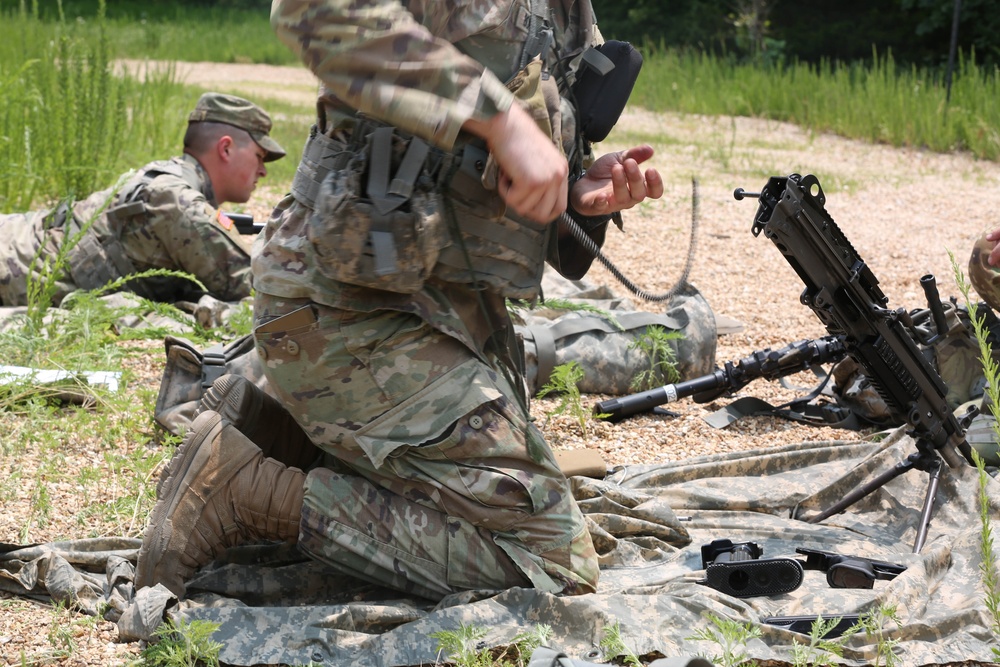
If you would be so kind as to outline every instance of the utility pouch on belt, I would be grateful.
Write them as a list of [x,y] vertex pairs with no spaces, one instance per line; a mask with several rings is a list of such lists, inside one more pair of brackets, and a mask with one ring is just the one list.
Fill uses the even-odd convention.
[[599,142],[606,138],[618,120],[628,100],[642,65],[642,55],[627,42],[612,40],[590,49],[583,54],[573,91],[577,103],[581,133],[588,141]]
[[[315,209],[307,224],[307,234],[318,256],[320,271],[332,279],[354,285],[401,293],[413,293],[419,290],[437,262],[440,250],[449,243],[447,229],[441,217],[431,169],[427,169],[427,160],[441,156],[418,138],[402,138],[390,126],[378,126],[367,135],[367,141],[352,155],[344,168],[331,171],[322,181],[315,202]],[[354,134],[363,133],[366,126],[363,122]]]

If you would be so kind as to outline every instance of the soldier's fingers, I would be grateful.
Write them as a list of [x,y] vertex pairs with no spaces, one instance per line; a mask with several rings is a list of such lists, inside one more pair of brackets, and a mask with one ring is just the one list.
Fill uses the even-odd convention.
[[662,177],[656,169],[651,168],[646,170],[645,175],[645,180],[647,197],[656,199],[662,198],[664,191],[664,183]]
[[636,203],[643,200],[646,196],[646,184],[644,179],[644,175],[640,169],[638,164],[633,158],[625,161],[624,165],[626,174],[628,181],[628,185],[632,201]]

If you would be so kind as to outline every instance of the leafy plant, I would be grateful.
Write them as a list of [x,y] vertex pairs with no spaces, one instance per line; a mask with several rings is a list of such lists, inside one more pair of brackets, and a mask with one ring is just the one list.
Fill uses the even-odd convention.
[[842,621],[840,617],[825,619],[821,616],[817,616],[810,629],[809,644],[802,644],[796,641],[793,646],[793,666],[798,667],[834,667],[839,664],[839,658],[843,658],[844,644],[853,633],[850,629],[839,637],[833,638],[827,638],[828,634]]
[[724,667],[734,667],[745,663],[748,656],[745,650],[748,641],[762,636],[760,628],[750,623],[743,623],[720,617],[710,613],[706,616],[712,625],[703,628],[687,639],[713,643],[720,647],[722,652],[711,658],[713,662]]
[[645,354],[650,367],[636,374],[631,383],[632,391],[644,391],[664,384],[676,382],[681,378],[676,366],[677,358],[675,349],[669,342],[684,338],[683,332],[668,330],[658,324],[647,327],[643,334],[630,344],[629,348],[638,350]]
[[621,634],[620,622],[616,621],[614,624],[604,629],[604,633],[600,641],[599,645],[602,650],[605,659],[612,660],[620,656],[622,661],[627,665],[635,667],[642,667],[642,663],[631,648],[627,646]]
[[889,636],[885,628],[886,622],[892,622],[898,626],[900,622],[897,611],[896,605],[884,603],[879,606],[861,615],[857,623],[848,630],[852,632],[864,632],[867,638],[876,640],[876,655],[874,667],[895,667],[900,664],[900,659],[895,650],[901,640]]
[[[981,526],[979,539],[980,563],[979,567],[984,589],[984,602],[992,620],[991,630],[995,636],[1000,636],[1000,573],[995,555],[991,519],[991,504],[988,493],[991,478],[986,470],[984,458],[974,449],[971,453],[978,473],[978,496]],[[966,304],[980,353],[979,357],[986,381],[986,393],[993,418],[994,440],[1000,444],[1000,367],[994,357],[984,317],[978,315],[978,303],[970,299],[970,286],[958,265],[953,254],[948,252],[958,287]],[[992,647],[993,656],[1000,659],[1000,649]]]
[[432,633],[430,637],[438,640],[438,651],[446,655],[458,667],[525,667],[534,649],[547,641],[551,634],[551,627],[547,625],[536,625],[530,631],[516,635],[510,645],[491,649],[481,645],[488,631],[484,628],[462,623],[457,630],[443,630]]
[[550,414],[554,415],[567,414],[576,420],[585,435],[587,431],[587,421],[591,416],[591,412],[583,406],[581,393],[578,386],[579,382],[584,376],[584,371],[578,362],[573,361],[553,367],[549,380],[539,391],[537,395],[540,398],[552,393],[559,396],[559,404]]
[[222,644],[210,640],[220,624],[202,620],[193,620],[189,622],[180,619],[176,621],[169,621],[160,626],[155,633],[159,640],[146,646],[142,651],[138,662],[133,662],[131,667],[219,667],[219,654]]

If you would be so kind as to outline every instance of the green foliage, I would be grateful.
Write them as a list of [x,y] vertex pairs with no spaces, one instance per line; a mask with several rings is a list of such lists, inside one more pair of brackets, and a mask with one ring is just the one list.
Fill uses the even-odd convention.
[[141,83],[114,75],[112,43],[102,1],[92,22],[42,21],[28,10],[5,11],[0,19],[0,95],[5,100],[0,110],[0,212],[27,210],[37,202],[47,203],[62,198],[85,195],[106,186],[139,153],[164,153],[164,146],[143,143],[148,138],[139,127],[174,128],[175,134],[168,136],[172,148],[177,145],[185,116],[177,110],[177,102],[154,107],[151,103],[175,97],[179,88],[171,79],[151,79]]
[[643,334],[632,343],[628,348],[640,350],[647,358],[649,367],[641,371],[633,378],[630,386],[633,391],[644,391],[660,385],[676,382],[681,378],[676,366],[677,359],[675,347],[669,343],[684,338],[683,332],[668,330],[658,325],[653,325],[646,328]]
[[[992,479],[986,471],[984,460],[974,448],[971,453],[978,473],[978,497],[981,527],[979,540],[980,562],[979,568],[984,589],[984,601],[991,618],[991,630],[995,637],[1000,637],[1000,572],[995,554],[991,519],[992,509],[988,491]],[[971,285],[967,281],[953,254],[949,250],[949,255],[956,282],[966,304],[980,352],[980,359],[986,381],[986,393],[994,420],[992,424],[996,442],[1000,443],[1000,366],[994,357],[984,317],[978,314],[978,303],[970,298]],[[992,647],[994,658],[1000,658],[1000,649]]]
[[584,371],[578,362],[573,361],[558,365],[553,368],[549,381],[538,391],[537,396],[541,398],[551,393],[558,394],[559,404],[552,412],[553,415],[567,414],[577,421],[583,433],[587,434],[587,422],[591,415],[590,411],[583,406],[581,393],[578,386],[579,382],[584,376]]
[[[116,57],[157,60],[173,60],[193,62],[260,63],[279,65],[299,65],[298,57],[278,40],[269,23],[269,4],[254,0],[229,0],[211,3],[197,2],[166,2],[154,3],[126,0],[109,3],[103,24],[115,35],[114,45]],[[87,0],[56,2],[42,0],[36,15],[45,24],[72,22],[83,39],[93,40],[99,32],[94,18],[100,11],[100,0]],[[15,2],[0,1],[0,7],[15,6]]]
[[620,622],[616,621],[613,625],[605,628],[599,644],[605,659],[610,660],[620,657],[623,663],[634,667],[642,667],[642,664],[635,652],[626,644],[621,634]]
[[211,640],[212,635],[219,628],[219,624],[201,620],[185,621],[181,619],[175,622],[170,620],[155,631],[159,641],[148,645],[142,650],[139,661],[132,663],[132,667],[219,667],[219,655],[222,645]]
[[433,633],[429,636],[438,641],[438,651],[446,656],[458,667],[525,667],[534,649],[546,642],[551,634],[551,627],[547,625],[535,625],[530,631],[517,635],[510,645],[493,649],[481,646],[488,632],[485,628],[462,623],[457,630],[441,630]]
[[901,639],[890,637],[885,629],[886,623],[891,622],[898,627],[901,623],[897,612],[896,605],[884,603],[879,606],[861,615],[858,621],[849,631],[853,633],[863,631],[867,638],[876,640],[876,655],[874,667],[895,667],[900,664],[900,659],[895,650]]
[[743,623],[720,617],[710,613],[706,616],[711,623],[711,626],[702,628],[692,636],[686,639],[707,642],[717,645],[721,649],[721,653],[712,657],[712,661],[722,667],[731,667],[746,664],[748,655],[745,649],[748,641],[760,637],[761,631],[759,627],[749,623]]
[[872,64],[859,63],[843,64],[826,59],[815,65],[799,62],[765,68],[701,52],[661,49],[647,53],[646,61],[630,102],[656,111],[760,117],[791,122],[818,132],[832,132],[848,137],[896,146],[924,147],[936,151],[968,150],[981,159],[1000,160],[1000,106],[994,102],[1000,97],[1000,70],[978,66],[973,53],[961,57],[952,85],[950,103],[946,103],[946,92],[943,74],[937,70],[915,67],[899,68],[890,53],[873,53]]
[[796,641],[793,647],[793,667],[834,667],[839,664],[839,659],[843,657],[844,645],[853,633],[850,629],[837,638],[826,638],[841,620],[840,617],[825,619],[821,616],[817,616],[810,629],[809,645],[801,644]]

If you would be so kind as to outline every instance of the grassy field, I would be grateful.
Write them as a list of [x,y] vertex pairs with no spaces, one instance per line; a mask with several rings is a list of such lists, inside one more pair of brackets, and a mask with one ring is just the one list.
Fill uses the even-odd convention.
[[[178,9],[169,3],[150,4],[147,15],[103,16],[98,12],[43,16],[5,2],[0,25],[0,212],[26,210],[109,185],[124,170],[178,152],[186,115],[202,90],[180,84],[171,70],[143,79],[112,77],[112,62],[120,58],[238,63],[297,64],[293,55],[273,37],[264,12]],[[28,510],[8,520],[7,533],[22,542],[103,535],[139,535],[155,498],[155,471],[171,455],[176,439],[159,435],[152,419],[156,397],[148,378],[157,376],[162,364],[162,329],[133,330],[118,324],[128,310],[110,308],[89,294],[62,321],[44,320],[44,308],[35,310],[20,326],[0,332],[0,359],[9,364],[121,369],[125,392],[114,393],[72,385],[68,389],[85,395],[85,403],[68,407],[56,400],[52,388],[23,383],[0,389],[0,461],[4,461],[0,505],[26,500]],[[793,65],[765,70],[696,54],[650,49],[632,103],[653,110],[708,115],[756,116],[794,122],[806,128],[897,146],[925,147],[934,151],[967,151],[986,161],[1000,158],[1000,116],[997,72],[979,69],[971,58],[963,59],[947,104],[941,72],[897,68],[889,56],[878,57],[875,65]],[[301,123],[276,123],[275,135],[292,157],[273,164],[268,182],[279,192],[289,185],[302,139]],[[697,149],[727,164],[740,158],[724,128]],[[21,661],[30,665],[73,657],[62,635],[49,634],[47,651]],[[276,117],[309,117],[311,105],[269,101],[264,105]],[[189,337],[205,345],[244,331],[196,330]],[[38,612],[24,600],[0,600],[0,609],[26,614]],[[59,608],[51,613],[53,627],[72,627]]]
[[[45,12],[6,1],[0,23],[0,93],[6,102],[0,115],[0,212],[24,210],[72,195],[81,196],[110,183],[127,168],[176,152],[187,111],[201,91],[184,89],[168,69],[140,80],[111,77],[111,63],[117,58],[230,63],[296,64],[295,56],[272,34],[265,11],[175,6],[116,5],[117,15],[108,16],[102,1],[90,14],[84,9]],[[764,68],[699,53],[673,51],[646,45],[644,67],[631,102],[651,110],[716,115],[760,117],[792,122],[814,131],[826,131],[869,141],[941,151],[967,151],[984,160],[1000,159],[1000,84],[997,71],[977,67],[973,56],[963,57],[955,74],[949,97],[942,71],[898,67],[889,54],[873,54],[872,64],[796,63]],[[301,130],[276,125],[277,140],[295,148],[301,143]],[[295,167],[291,159],[274,165],[274,179],[290,177]],[[279,108],[271,113],[308,113],[308,109]]]

